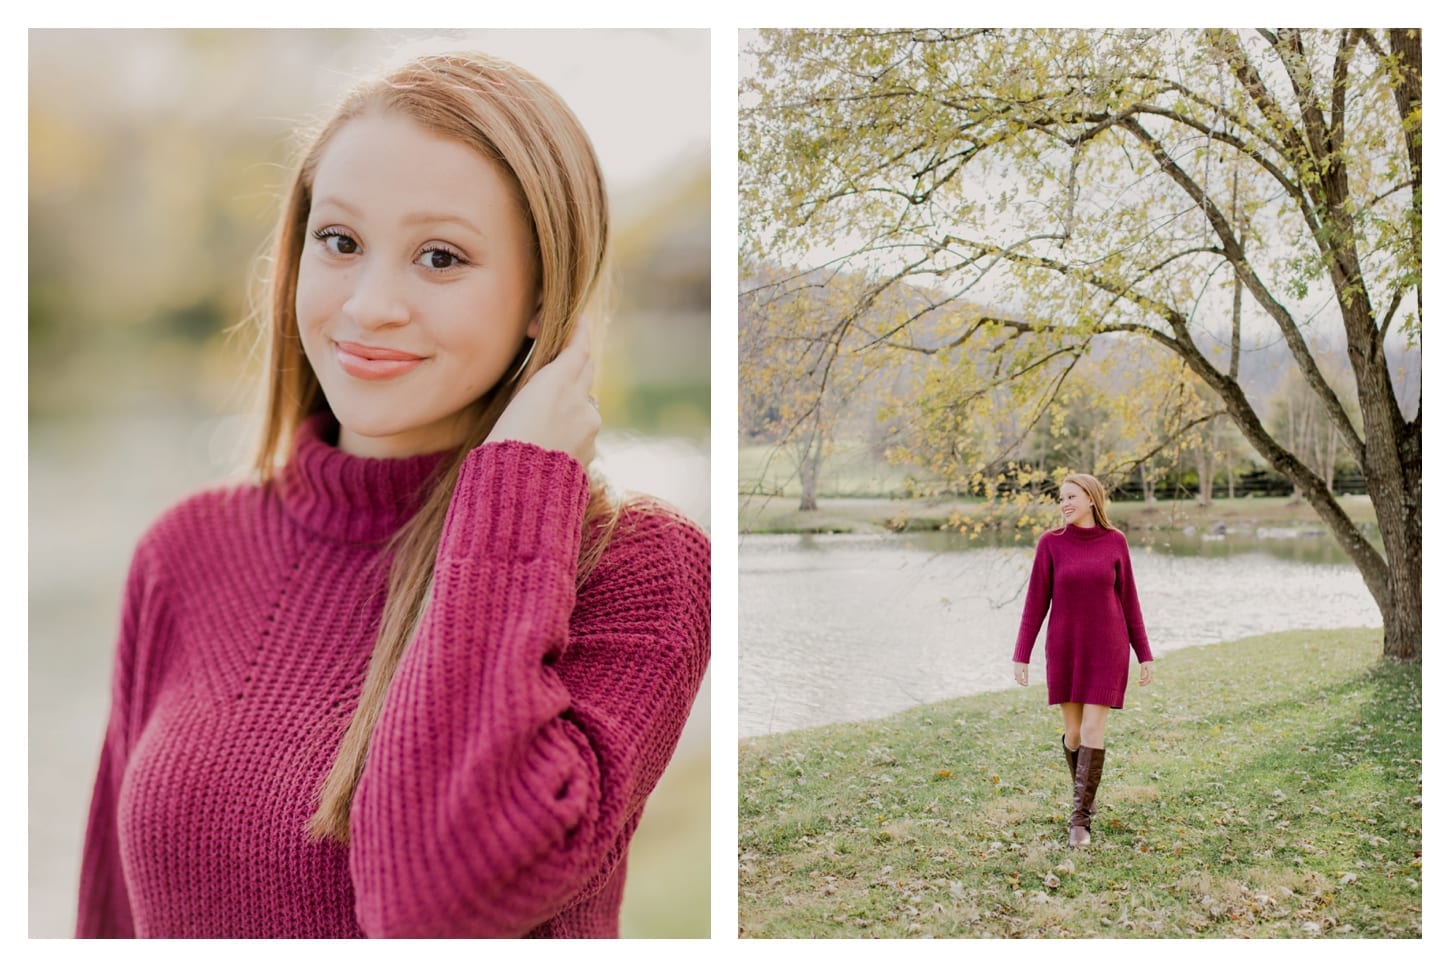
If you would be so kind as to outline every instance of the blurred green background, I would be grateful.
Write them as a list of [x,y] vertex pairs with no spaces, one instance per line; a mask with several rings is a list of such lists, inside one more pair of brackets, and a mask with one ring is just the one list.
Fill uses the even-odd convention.
[[[614,484],[664,497],[708,529],[709,68],[707,31],[277,31],[33,30],[30,35],[29,138],[29,839],[30,935],[70,936],[86,812],[109,701],[109,675],[123,582],[133,543],[159,512],[197,488],[240,472],[249,454],[258,373],[250,329],[238,331],[261,271],[258,265],[297,148],[299,127],[323,121],[344,89],[387,64],[433,49],[479,48],[515,61],[557,88],[595,140],[613,199],[617,300],[598,369],[605,428],[597,449]],[[622,927],[626,936],[696,937],[709,935],[709,677],[677,753],[648,807],[632,848]]]

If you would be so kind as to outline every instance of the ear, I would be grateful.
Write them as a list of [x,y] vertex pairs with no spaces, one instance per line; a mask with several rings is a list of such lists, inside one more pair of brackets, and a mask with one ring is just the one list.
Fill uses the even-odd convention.
[[537,339],[540,331],[540,322],[541,310],[535,313],[526,327],[526,336],[531,339]]

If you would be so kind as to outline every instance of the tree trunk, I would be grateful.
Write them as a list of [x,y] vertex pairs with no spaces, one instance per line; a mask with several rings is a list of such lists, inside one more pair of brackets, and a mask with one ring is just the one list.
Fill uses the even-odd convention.
[[1369,366],[1360,384],[1360,399],[1365,422],[1365,480],[1383,539],[1387,572],[1382,591],[1375,595],[1385,621],[1384,656],[1404,660],[1420,660],[1422,645],[1422,558],[1421,449],[1420,416],[1409,424],[1402,419],[1387,372],[1382,366]]
[[799,476],[801,484],[801,496],[798,511],[817,511],[817,492],[819,469],[821,458],[821,442],[819,433],[811,433],[806,441],[799,467]]
[[1212,492],[1213,464],[1210,446],[1204,440],[1198,448],[1197,459],[1197,465],[1199,480],[1199,485],[1197,502],[1199,506],[1206,507],[1212,503]]
[[1156,503],[1156,495],[1154,489],[1154,480],[1146,463],[1140,464],[1140,477],[1143,493],[1144,504],[1150,506]]
[[1381,607],[1385,628],[1384,657],[1404,661],[1420,661],[1422,654],[1422,601],[1423,591],[1420,580],[1420,550],[1417,543],[1412,553],[1403,560],[1392,560],[1389,602]]

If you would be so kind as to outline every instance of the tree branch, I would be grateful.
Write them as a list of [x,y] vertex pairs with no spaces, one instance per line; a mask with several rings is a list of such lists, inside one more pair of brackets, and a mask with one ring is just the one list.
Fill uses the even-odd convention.
[[[1210,39],[1216,41],[1236,79],[1281,140],[1279,145],[1282,153],[1296,165],[1312,160],[1312,153],[1298,130],[1275,100],[1257,70],[1249,60],[1238,39],[1231,31],[1216,30],[1208,32]],[[1270,31],[1260,31],[1271,45],[1277,47],[1278,39]]]
[[1146,453],[1139,455],[1114,467],[1108,468],[1110,472],[1128,474],[1156,456],[1198,426],[1217,418],[1229,415],[1225,408],[1215,410],[1203,416],[1196,418],[1181,426],[1168,435],[1162,442]]
[[1303,338],[1296,321],[1286,308],[1274,298],[1247,260],[1240,241],[1226,218],[1206,192],[1168,154],[1161,144],[1134,120],[1128,119],[1123,126],[1145,144],[1163,171],[1188,194],[1209,219],[1210,225],[1224,246],[1226,257],[1255,299],[1278,325],[1297,363],[1303,371],[1309,384],[1324,403],[1334,423],[1362,466],[1364,459],[1364,445],[1338,396],[1329,385]]

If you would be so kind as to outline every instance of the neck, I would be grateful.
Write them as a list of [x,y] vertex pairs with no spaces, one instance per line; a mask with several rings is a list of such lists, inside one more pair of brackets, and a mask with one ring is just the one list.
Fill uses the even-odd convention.
[[344,425],[340,426],[337,438],[337,449],[349,455],[377,459],[403,459],[455,449],[462,445],[467,434],[470,419],[474,414],[474,407],[470,407],[426,425],[409,428],[396,433],[365,435]]

